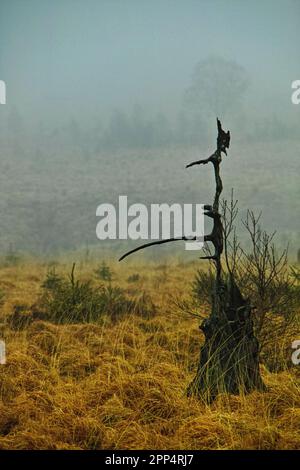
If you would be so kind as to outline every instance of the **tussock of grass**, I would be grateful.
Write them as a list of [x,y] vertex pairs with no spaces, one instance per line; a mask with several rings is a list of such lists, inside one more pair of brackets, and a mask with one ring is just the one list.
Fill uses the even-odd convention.
[[[300,447],[300,377],[298,367],[278,373],[271,373],[262,366],[262,373],[268,388],[266,393],[254,392],[246,396],[220,395],[210,407],[185,394],[187,385],[194,375],[202,339],[197,320],[171,311],[168,295],[176,288],[177,293],[183,292],[190,266],[174,268],[168,270],[167,279],[156,292],[156,274],[162,270],[139,267],[140,277],[134,284],[142,291],[146,290],[158,307],[155,316],[146,319],[133,309],[117,322],[110,321],[98,323],[55,324],[37,319],[18,331],[6,326],[4,331],[7,347],[7,364],[0,367],[0,449],[257,449],[296,449]],[[8,317],[16,300],[32,304],[40,293],[34,282],[40,285],[46,270],[39,266],[18,267],[15,276],[14,288],[7,289],[7,303],[3,315]],[[138,269],[130,266],[122,272],[115,266],[113,270],[119,286],[127,293],[129,276]],[[0,283],[7,273],[6,267],[0,274]],[[93,273],[93,265],[88,270]],[[32,281],[33,273],[37,281]]]

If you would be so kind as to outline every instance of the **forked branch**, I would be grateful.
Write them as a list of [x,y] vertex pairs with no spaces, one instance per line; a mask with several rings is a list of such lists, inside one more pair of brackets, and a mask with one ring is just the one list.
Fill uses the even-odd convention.
[[[212,163],[214,167],[216,186],[215,196],[213,206],[208,205],[204,205],[205,215],[213,219],[213,228],[211,233],[203,236],[201,241],[210,242],[214,245],[215,251],[214,255],[202,257],[202,259],[209,259],[215,261],[217,273],[217,278],[219,278],[221,273],[221,255],[223,251],[223,229],[221,219],[219,212],[219,198],[223,188],[219,172],[219,166],[222,160],[222,152],[227,155],[227,148],[229,148],[230,138],[230,132],[224,132],[221,125],[221,122],[217,119],[218,134],[217,139],[217,149],[211,156],[206,159],[195,161],[188,165],[187,168],[200,164]],[[176,237],[147,243],[129,251],[120,257],[119,261],[123,260],[130,255],[149,247],[178,241],[191,241],[199,239],[199,237],[193,236],[185,236],[181,237]]]

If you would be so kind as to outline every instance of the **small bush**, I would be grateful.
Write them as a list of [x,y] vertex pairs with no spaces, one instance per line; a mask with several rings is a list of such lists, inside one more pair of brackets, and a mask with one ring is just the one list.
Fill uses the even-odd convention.
[[113,277],[113,274],[109,266],[106,265],[104,261],[99,268],[95,270],[95,273],[98,279],[106,281],[111,282]]
[[51,290],[57,288],[59,284],[60,285],[62,281],[62,277],[59,276],[55,271],[55,267],[51,268],[50,268],[47,273],[46,278],[42,284],[41,287],[45,289]]
[[106,316],[110,317],[112,321],[116,321],[134,309],[136,305],[135,302],[127,297],[123,289],[115,287],[110,284],[108,286],[102,285],[98,287],[94,287],[90,281],[83,282],[75,279],[74,273],[75,267],[74,263],[70,276],[66,279],[63,279],[55,277],[55,282],[53,282],[53,273],[47,276],[46,280],[43,284],[44,292],[41,298],[41,305],[45,312],[49,320],[58,323],[68,323],[97,322]]
[[110,286],[102,286],[101,291],[101,297],[103,309],[104,313],[108,315],[114,322],[119,319],[123,316],[131,311],[135,303],[127,297],[123,289],[109,285]]
[[138,282],[140,279],[140,275],[137,273],[130,275],[127,280],[127,282],[132,283]]

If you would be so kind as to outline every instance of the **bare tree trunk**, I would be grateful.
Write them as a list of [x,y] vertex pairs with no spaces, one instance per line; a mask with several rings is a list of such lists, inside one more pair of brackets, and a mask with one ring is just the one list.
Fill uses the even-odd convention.
[[197,395],[210,402],[221,392],[233,393],[248,392],[254,389],[264,389],[264,385],[259,372],[259,344],[254,335],[250,303],[243,298],[232,273],[225,279],[222,269],[221,258],[223,250],[223,227],[221,217],[219,213],[219,200],[223,187],[220,175],[220,166],[222,159],[222,152],[227,155],[226,150],[229,146],[231,133],[222,131],[221,123],[217,119],[218,128],[217,151],[206,160],[200,160],[189,165],[212,163],[214,168],[216,188],[213,206],[205,206],[207,216],[213,218],[214,224],[212,233],[205,237],[205,241],[209,241],[213,243],[215,250],[215,254],[204,258],[212,259],[215,265],[216,271],[214,290],[212,294],[212,310],[208,319],[204,320],[200,327],[205,336],[205,343],[201,349],[199,363],[196,375],[188,388],[188,396]]
[[[215,251],[213,255],[201,258],[214,261],[216,272],[215,284],[212,294],[212,310],[209,318],[205,320],[200,327],[205,336],[205,343],[201,350],[198,368],[194,379],[188,388],[188,395],[197,395],[210,402],[221,392],[233,393],[248,392],[254,389],[264,389],[264,385],[259,372],[259,344],[254,335],[250,303],[243,298],[232,273],[225,277],[222,269],[221,256],[223,251],[224,235],[222,220],[219,211],[219,200],[223,187],[220,172],[220,165],[222,161],[222,152],[226,155],[230,142],[230,132],[224,132],[220,122],[217,118],[218,133],[217,142],[217,149],[209,158],[196,161],[188,165],[187,168],[197,165],[212,163],[214,168],[216,187],[213,205],[204,205],[204,214],[213,219],[213,228],[211,234],[204,236],[204,241],[212,243]],[[132,254],[147,247],[182,240],[195,240],[196,237],[185,237],[173,238],[147,243],[136,248],[126,253],[121,257],[120,261]]]

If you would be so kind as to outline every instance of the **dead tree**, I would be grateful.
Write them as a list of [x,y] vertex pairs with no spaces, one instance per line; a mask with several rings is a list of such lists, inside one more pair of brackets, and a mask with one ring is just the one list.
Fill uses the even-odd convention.
[[[224,272],[222,265],[222,259],[224,236],[224,231],[221,216],[219,212],[219,200],[223,187],[220,175],[220,165],[222,161],[222,153],[226,155],[230,144],[230,131],[226,132],[222,129],[221,122],[217,119],[218,134],[217,139],[217,149],[210,157],[190,163],[186,168],[213,163],[216,187],[213,205],[204,205],[204,214],[213,219],[213,228],[210,234],[204,236],[204,242],[210,242],[214,247],[214,253],[201,258],[211,260],[215,266],[216,274],[212,296],[212,308],[210,316],[201,323],[200,328],[204,332],[205,342],[201,349],[199,362],[195,378],[190,384],[187,391],[188,396],[195,395],[209,402],[215,399],[218,394],[223,392],[235,394],[242,392],[247,393],[254,389],[264,389],[264,385],[259,372],[259,345],[253,331],[252,308],[249,301],[243,297],[232,273]],[[129,251],[120,258],[121,260],[133,253],[150,246],[181,240],[195,240],[196,237],[174,238],[148,243]]]

